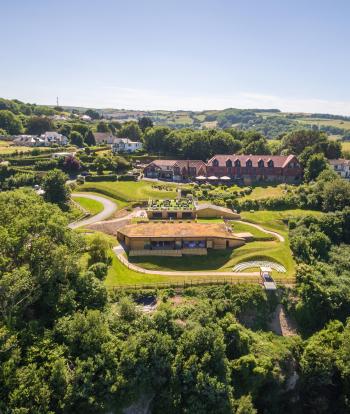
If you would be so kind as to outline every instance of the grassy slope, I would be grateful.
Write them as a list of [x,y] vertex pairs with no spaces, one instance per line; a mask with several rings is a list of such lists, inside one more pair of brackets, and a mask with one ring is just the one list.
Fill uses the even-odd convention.
[[90,199],[82,197],[74,197],[74,201],[78,203],[84,208],[88,211],[89,211],[91,215],[95,215],[103,211],[103,204],[95,200]]
[[276,198],[282,196],[283,192],[283,188],[280,186],[265,185],[262,185],[254,187],[252,193],[248,195],[241,198],[239,199],[242,200],[255,200],[265,198]]
[[176,197],[176,185],[171,183],[165,184],[167,187],[172,189],[172,191],[158,190],[152,187],[152,183],[147,181],[131,182],[126,181],[124,182],[87,182],[78,188],[77,191],[90,191],[106,195],[124,205],[133,202],[144,200],[148,200],[149,198],[170,199]]

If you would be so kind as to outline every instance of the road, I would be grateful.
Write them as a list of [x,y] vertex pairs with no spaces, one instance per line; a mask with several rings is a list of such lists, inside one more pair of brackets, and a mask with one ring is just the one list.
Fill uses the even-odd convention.
[[104,197],[91,194],[83,193],[74,193],[71,197],[82,197],[97,201],[101,203],[104,207],[103,211],[95,215],[69,224],[69,228],[73,229],[95,223],[106,219],[110,217],[117,209],[117,204],[114,202]]

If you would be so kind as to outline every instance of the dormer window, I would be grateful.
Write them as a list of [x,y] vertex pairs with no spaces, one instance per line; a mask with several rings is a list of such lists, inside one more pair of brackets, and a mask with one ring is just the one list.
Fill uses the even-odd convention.
[[264,168],[264,162],[261,158],[258,162],[258,167],[260,168]]
[[235,167],[239,168],[240,166],[241,168],[241,163],[239,159],[235,160]]
[[249,158],[246,162],[246,167],[252,167],[252,162]]
[[226,166],[227,168],[231,168],[232,166],[232,162],[229,158],[226,162]]
[[214,167],[218,167],[219,165],[219,161],[216,159],[213,160],[213,165]]
[[268,162],[268,166],[269,168],[273,168],[274,167],[274,163],[273,160],[270,159]]

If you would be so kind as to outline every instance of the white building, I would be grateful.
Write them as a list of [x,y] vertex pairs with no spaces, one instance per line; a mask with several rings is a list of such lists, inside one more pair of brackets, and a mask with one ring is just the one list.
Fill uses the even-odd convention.
[[135,141],[131,141],[130,139],[126,138],[115,138],[112,145],[112,152],[115,153],[132,153],[138,150],[142,150],[143,146],[141,142]]
[[34,135],[18,135],[13,141],[14,145],[21,146],[35,147],[40,146],[45,146],[44,140]]
[[39,137],[44,141],[44,146],[50,146],[56,144],[60,146],[64,146],[68,144],[68,142],[69,142],[67,137],[61,134],[54,131],[48,131],[43,134]]
[[333,167],[334,171],[338,173],[341,177],[346,179],[350,179],[350,160],[342,159],[335,159],[333,160],[329,160],[330,165]]
[[70,156],[75,157],[76,152],[57,152],[52,154],[52,158],[57,159],[64,158]]

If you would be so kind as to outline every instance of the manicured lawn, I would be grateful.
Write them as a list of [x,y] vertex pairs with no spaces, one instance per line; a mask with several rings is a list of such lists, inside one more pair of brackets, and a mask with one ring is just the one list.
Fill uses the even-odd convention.
[[160,199],[172,199],[176,197],[176,184],[170,183],[164,183],[164,185],[172,191],[160,190],[152,187],[152,182],[144,181],[134,182],[124,181],[119,182],[87,182],[77,188],[77,191],[91,191],[97,193],[103,194],[122,203],[122,204],[126,205],[133,202],[142,201],[148,201],[149,198]]
[[103,204],[95,200],[90,199],[82,197],[74,197],[74,201],[78,203],[84,208],[92,215],[95,215],[103,211]]
[[240,200],[256,200],[266,198],[274,198],[282,196],[284,191],[283,186],[277,185],[279,186],[264,185],[259,186],[253,187],[253,189],[252,193],[241,198]]
[[261,241],[274,239],[274,235],[268,234],[248,224],[237,222],[233,222],[233,232],[235,233],[248,232],[252,234],[256,240],[260,240]]
[[233,266],[243,261],[258,260],[269,260],[276,261],[286,267],[287,271],[287,276],[292,276],[294,272],[294,264],[289,247],[284,243],[276,241],[258,241],[249,243],[233,250],[225,250],[209,251],[208,256],[185,256],[180,258],[168,257],[133,257],[128,259],[134,263],[149,270],[153,270],[200,271],[231,271]]
[[302,217],[308,215],[320,216],[324,213],[318,211],[310,210],[292,209],[294,210],[274,211],[269,211],[265,210],[259,211],[255,211],[254,213],[248,212],[241,212],[240,214],[243,220],[262,225],[265,228],[269,230],[274,230],[281,233],[284,237],[288,235],[288,230],[283,220],[285,220],[290,217]]

